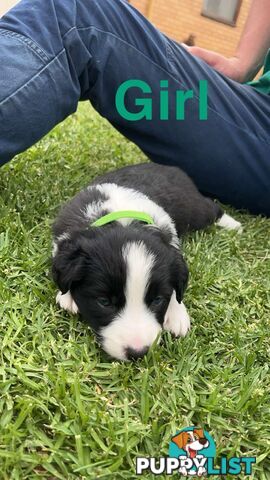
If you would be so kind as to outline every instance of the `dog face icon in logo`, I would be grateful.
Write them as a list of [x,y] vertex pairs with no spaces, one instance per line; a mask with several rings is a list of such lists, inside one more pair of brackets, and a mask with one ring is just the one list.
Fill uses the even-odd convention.
[[187,457],[192,458],[192,459],[197,456],[198,452],[209,446],[209,442],[204,435],[203,429],[195,429],[192,431],[183,431],[173,437],[172,436],[172,441],[181,449],[185,450],[187,453]]
[[180,471],[184,476],[190,475],[190,476],[194,475],[201,476],[206,474],[207,460],[209,457],[214,458],[216,452],[215,443],[210,434],[201,428],[193,427],[189,427],[182,430],[172,437],[171,439],[169,451],[169,456],[178,458],[182,461]]

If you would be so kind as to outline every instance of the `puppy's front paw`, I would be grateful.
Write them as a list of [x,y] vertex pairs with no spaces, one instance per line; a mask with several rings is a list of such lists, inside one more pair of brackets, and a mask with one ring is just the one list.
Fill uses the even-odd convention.
[[187,311],[185,306],[183,303],[179,304],[176,299],[175,292],[174,292],[171,298],[169,306],[165,316],[164,329],[170,332],[177,337],[181,336],[184,337],[190,329],[190,318]]
[[184,476],[186,477],[188,474],[186,467],[182,467],[179,469],[179,473],[180,473]]
[[79,310],[69,291],[63,295],[61,291],[59,291],[56,296],[56,304],[57,302],[60,306],[62,308],[67,311],[68,311],[73,314],[77,314]]
[[206,475],[207,473],[205,468],[200,466],[198,469],[197,474],[199,477]]

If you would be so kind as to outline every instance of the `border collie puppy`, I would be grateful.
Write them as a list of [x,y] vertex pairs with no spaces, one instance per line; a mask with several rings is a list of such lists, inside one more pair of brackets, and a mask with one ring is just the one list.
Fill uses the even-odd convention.
[[182,299],[188,282],[188,269],[179,246],[179,237],[189,231],[202,229],[215,222],[224,228],[239,229],[241,225],[222,211],[219,205],[201,195],[189,177],[178,168],[147,163],[127,167],[101,176],[63,207],[53,226],[53,258],[52,271],[54,280],[59,288],[56,300],[62,308],[75,314],[80,313],[85,321],[92,327],[105,351],[111,356],[121,360],[135,359],[143,356],[163,329],[172,332],[176,337],[185,336],[190,327],[190,320]]

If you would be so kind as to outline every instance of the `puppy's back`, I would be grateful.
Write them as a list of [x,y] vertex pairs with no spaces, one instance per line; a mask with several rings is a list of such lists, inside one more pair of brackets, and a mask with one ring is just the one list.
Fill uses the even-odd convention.
[[153,201],[162,207],[171,217],[175,223],[178,235],[181,235],[189,231],[202,229],[216,221],[223,213],[221,207],[210,199],[202,195],[193,182],[179,167],[167,166],[151,163],[137,164],[139,165],[128,166],[118,170],[107,173],[95,179],[92,185],[112,182],[121,186],[135,189],[145,194]]

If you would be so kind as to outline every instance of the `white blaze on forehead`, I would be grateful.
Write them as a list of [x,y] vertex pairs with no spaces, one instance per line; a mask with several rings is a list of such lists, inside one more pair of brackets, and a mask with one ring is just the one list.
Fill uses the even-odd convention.
[[135,243],[128,243],[123,249],[123,257],[126,263],[127,267],[126,289],[125,292],[127,305],[132,305],[134,309],[137,307],[141,308],[144,301],[146,291],[150,278],[152,269],[155,262],[154,255],[149,252],[143,242],[137,242]]
[[147,347],[151,346],[162,329],[153,312],[149,309],[145,303],[145,297],[151,276],[151,272],[155,262],[155,258],[153,254],[149,252],[143,242],[130,242],[125,245],[122,251],[127,270],[125,292],[125,306],[122,310],[107,327],[103,328],[101,333],[103,348],[112,356],[119,359],[126,359],[126,349],[129,348],[140,351]]

